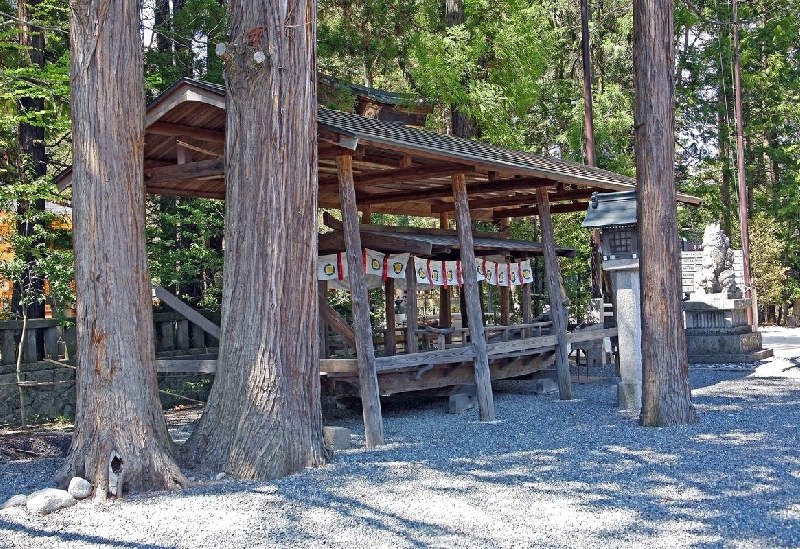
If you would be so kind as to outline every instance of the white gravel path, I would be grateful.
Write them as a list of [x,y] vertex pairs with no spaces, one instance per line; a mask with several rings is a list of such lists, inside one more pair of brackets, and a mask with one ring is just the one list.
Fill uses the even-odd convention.
[[[340,547],[345,548],[412,547],[622,547],[626,548],[723,547],[800,547],[800,455],[797,450],[800,419],[800,368],[791,367],[800,355],[800,348],[790,343],[776,357],[755,367],[692,368],[693,398],[701,420],[697,425],[658,429],[638,427],[635,415],[615,409],[615,387],[608,381],[575,385],[575,401],[559,401],[555,395],[535,395],[533,382],[504,382],[494,385],[498,422],[478,423],[475,410],[459,415],[446,414],[446,399],[430,400],[410,406],[401,399],[384,403],[384,426],[388,445],[378,450],[365,450],[359,414],[348,411],[333,412],[328,423],[353,429],[356,448],[337,453],[331,465],[272,482],[209,481],[187,492],[128,498],[102,507],[88,501],[44,517],[31,516],[19,508],[0,512],[0,548],[174,548]],[[0,502],[21,488],[31,489],[48,485],[57,460],[0,465]]]

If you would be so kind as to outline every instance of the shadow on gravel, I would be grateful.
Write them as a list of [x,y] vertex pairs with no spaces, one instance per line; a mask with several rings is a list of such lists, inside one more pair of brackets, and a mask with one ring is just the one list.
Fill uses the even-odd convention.
[[52,543],[57,540],[60,541],[67,541],[82,544],[96,544],[103,547],[114,547],[138,549],[175,549],[177,545],[156,545],[148,543],[129,542],[110,539],[105,537],[66,532],[61,533],[29,527],[7,521],[0,517],[0,531],[17,532],[23,533],[33,537],[42,543]]
[[[714,547],[731,544],[751,547],[800,546],[800,459],[797,452],[800,421],[800,384],[783,379],[749,378],[750,371],[702,373],[693,377],[693,400],[700,416],[699,424],[666,428],[640,428],[633,414],[618,411],[609,403],[590,402],[577,392],[577,401],[561,402],[530,395],[525,387],[499,390],[498,409],[503,409],[503,399],[529,399],[528,412],[504,420],[499,428],[505,431],[501,441],[494,426],[474,422],[463,425],[466,434],[441,430],[440,441],[407,439],[399,449],[360,455],[372,485],[396,492],[415,482],[438,506],[473,506],[484,515],[489,505],[493,520],[520,524],[528,537],[494,538],[489,527],[484,542],[504,546],[519,542],[536,542],[537,546],[564,546],[547,536],[580,530],[583,542],[604,546],[660,539],[659,545]],[[455,521],[451,527],[435,518],[421,523],[400,510],[391,513],[356,497],[344,498],[336,488],[304,503],[335,510],[341,520],[350,520],[360,527],[389,530],[418,546],[437,539],[460,540]],[[413,446],[440,442],[448,455],[415,462]],[[445,478],[436,487],[426,487],[427,477]],[[539,437],[537,425],[545,420],[549,424]],[[299,495],[289,491],[281,494],[290,499]],[[552,534],[540,535],[537,528]]]

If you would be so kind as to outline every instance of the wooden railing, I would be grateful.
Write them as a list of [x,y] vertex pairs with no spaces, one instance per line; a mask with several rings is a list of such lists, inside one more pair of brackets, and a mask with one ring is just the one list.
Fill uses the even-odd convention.
[[[178,313],[166,312],[153,314],[156,356],[166,356],[202,352],[218,346],[218,340]],[[58,319],[33,319],[28,321],[22,352],[22,362],[28,364],[38,362],[44,359],[61,360],[70,360],[74,358],[76,341],[74,325],[62,326]],[[16,363],[18,345],[23,327],[23,321],[13,320],[0,322],[0,365],[12,365]]]

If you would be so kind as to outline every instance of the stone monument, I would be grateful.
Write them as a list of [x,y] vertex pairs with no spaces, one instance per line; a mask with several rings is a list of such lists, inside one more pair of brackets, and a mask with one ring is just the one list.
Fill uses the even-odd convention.
[[687,351],[690,364],[751,363],[773,355],[772,349],[763,349],[761,335],[748,323],[747,310],[751,304],[751,300],[742,298],[742,290],[737,285],[733,265],[733,251],[727,238],[717,222],[706,227],[703,237],[702,268],[694,275],[694,290],[684,305]]

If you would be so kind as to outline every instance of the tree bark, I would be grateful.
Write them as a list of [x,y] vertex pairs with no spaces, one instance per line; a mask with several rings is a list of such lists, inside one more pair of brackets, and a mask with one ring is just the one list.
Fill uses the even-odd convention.
[[[218,372],[199,426],[185,445],[184,459],[206,471],[223,471],[238,478],[257,479],[276,478],[326,463],[329,458],[322,431],[319,369],[317,280],[306,273],[315,272],[317,203],[316,169],[315,2],[291,0],[285,4],[262,0],[234,0],[229,3],[230,41],[225,55],[227,94],[225,256]],[[302,276],[291,278],[283,267],[290,261]],[[266,56],[261,63],[256,59],[256,51]]]
[[692,405],[688,376],[688,364],[682,316],[680,256],[677,225],[676,190],[674,174],[674,66],[673,33],[674,9],[672,0],[634,0],[635,145],[638,198],[638,222],[640,249],[640,261],[643,377],[641,423],[647,427],[696,422],[696,414]]
[[75,430],[68,457],[55,478],[58,485],[65,487],[73,476],[83,476],[95,486],[95,498],[104,500],[111,485],[109,471],[113,456],[117,453],[118,495],[125,489],[134,491],[176,489],[187,483],[173,459],[173,448],[159,401],[154,358],[150,280],[145,244],[145,203],[143,181],[144,112],[144,87],[137,1],[124,0],[108,3],[92,0],[75,0],[70,4],[73,159],[73,211],[77,308],[77,396]]

